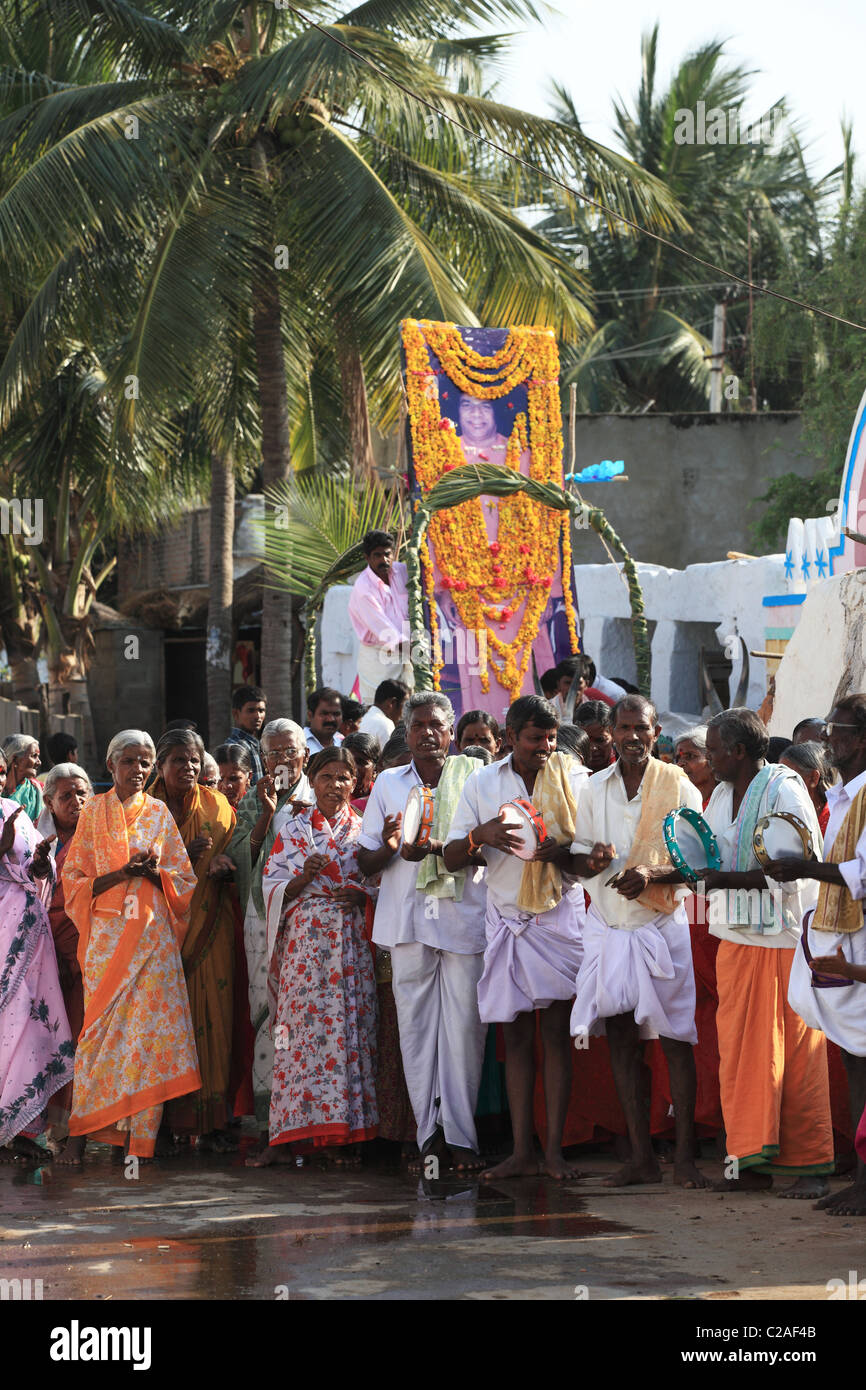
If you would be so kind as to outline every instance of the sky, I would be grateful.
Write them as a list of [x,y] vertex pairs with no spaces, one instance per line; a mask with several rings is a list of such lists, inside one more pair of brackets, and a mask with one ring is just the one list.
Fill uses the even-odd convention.
[[613,145],[612,98],[618,94],[631,105],[640,80],[640,42],[642,33],[660,21],[658,80],[662,91],[680,59],[706,41],[725,38],[728,58],[753,70],[760,70],[753,79],[752,96],[743,114],[750,119],[786,96],[807,140],[813,174],[821,175],[839,163],[841,156],[840,120],[844,112],[854,123],[854,148],[861,153],[860,181],[866,179],[866,83],[863,71],[863,52],[866,41],[866,0],[754,0],[749,4],[701,4],[696,0],[583,0],[557,0],[556,15],[516,36],[497,94],[508,103],[541,113],[548,112],[548,88],[551,77],[570,89],[587,136]]

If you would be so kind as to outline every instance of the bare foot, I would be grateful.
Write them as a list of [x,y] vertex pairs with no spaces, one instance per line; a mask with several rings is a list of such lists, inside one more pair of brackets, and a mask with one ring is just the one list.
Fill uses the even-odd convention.
[[469,1173],[483,1170],[485,1166],[485,1160],[478,1152],[464,1147],[448,1145],[448,1150],[452,1168],[459,1173]]
[[826,1196],[816,1203],[816,1209],[827,1211],[830,1215],[866,1215],[866,1183],[855,1183],[836,1194]]
[[[420,1151],[409,1160],[408,1169],[410,1174],[423,1174],[427,1177],[437,1178],[440,1170],[450,1165],[450,1155],[441,1129],[437,1128],[434,1132],[425,1142]],[[439,1166],[431,1173],[427,1171],[427,1162],[431,1157],[435,1158]]]
[[294,1156],[290,1150],[290,1146],[283,1144],[268,1147],[246,1158],[245,1165],[254,1168],[258,1168],[279,1165],[289,1165],[294,1163]]
[[689,1190],[705,1189],[711,1186],[710,1179],[698,1169],[691,1159],[674,1162],[673,1177],[674,1184]]
[[55,1157],[55,1162],[62,1165],[81,1166],[86,1144],[86,1135],[69,1136],[61,1152]]
[[539,1172],[539,1164],[534,1155],[522,1155],[514,1154],[493,1168],[482,1172],[483,1181],[516,1178],[526,1176],[537,1176]]
[[714,1192],[736,1194],[741,1192],[758,1191],[765,1191],[772,1187],[773,1178],[770,1174],[759,1173],[746,1169],[740,1175],[737,1179],[724,1178],[711,1184],[710,1190]]
[[801,1176],[789,1186],[774,1193],[778,1198],[785,1199],[803,1200],[824,1197],[829,1191],[829,1185],[826,1179],[820,1176],[815,1177]]
[[549,1155],[545,1155],[540,1168],[541,1173],[556,1180],[575,1179],[588,1176],[586,1173],[582,1173],[574,1164],[568,1161],[561,1152]]
[[653,1184],[662,1182],[662,1170],[653,1157],[642,1164],[634,1162],[627,1163],[610,1175],[602,1180],[602,1185],[606,1187],[619,1187],[640,1184]]

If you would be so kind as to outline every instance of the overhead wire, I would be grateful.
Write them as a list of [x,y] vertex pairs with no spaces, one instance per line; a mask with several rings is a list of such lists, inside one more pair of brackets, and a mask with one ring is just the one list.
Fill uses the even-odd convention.
[[375,72],[386,81],[451,125],[549,182],[598,211],[661,245],[724,278],[756,292],[776,299],[831,321],[866,333],[866,325],[851,320],[773,289],[764,284],[758,284],[707,259],[702,257],[567,184],[539,166],[444,111],[433,102],[386,71],[382,66],[312,19],[289,0],[280,0],[280,8],[289,11],[355,59]]

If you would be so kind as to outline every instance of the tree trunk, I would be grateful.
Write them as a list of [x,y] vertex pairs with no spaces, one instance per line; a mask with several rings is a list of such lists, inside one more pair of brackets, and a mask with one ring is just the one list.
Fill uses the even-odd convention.
[[209,559],[209,588],[206,647],[206,673],[208,708],[208,741],[212,746],[223,741],[231,726],[231,685],[234,511],[235,493],[234,462],[232,451],[213,452],[211,470]]
[[[292,472],[286,377],[281,332],[281,311],[278,272],[274,267],[275,251],[258,284],[253,314],[256,359],[261,418],[263,478],[265,490],[289,478]],[[270,586],[266,575],[263,589],[261,655],[261,682],[268,699],[270,717],[293,717],[291,597]],[[267,158],[263,147],[257,143],[253,148],[264,197],[268,192]]]
[[343,403],[349,430],[349,441],[354,472],[356,476],[365,481],[371,480],[375,473],[375,464],[362,359],[353,337],[349,321],[341,313],[337,320],[336,328],[337,350],[341,376]]

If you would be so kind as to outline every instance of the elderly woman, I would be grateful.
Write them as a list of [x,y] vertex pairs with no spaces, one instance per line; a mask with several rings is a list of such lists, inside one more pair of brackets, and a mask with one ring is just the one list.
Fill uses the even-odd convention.
[[[0,1160],[50,1157],[31,1138],[43,1129],[43,1113],[49,1100],[72,1080],[74,1051],[60,987],[49,922],[34,878],[49,874],[47,847],[37,850],[41,838],[20,804],[0,795],[0,959],[3,963],[0,975]],[[0,794],[6,781],[6,759],[0,753]]]
[[218,764],[214,758],[208,752],[203,752],[203,757],[202,766],[198,777],[199,784],[212,790],[218,790],[218,785],[220,776]]
[[827,798],[827,788],[835,782],[836,773],[830,760],[826,746],[813,740],[790,744],[784,751],[779,761],[783,765],[798,773],[804,783],[815,808],[822,834],[826,831],[830,813]]
[[27,734],[13,734],[4,739],[3,746],[7,767],[6,795],[23,807],[35,827],[43,807],[42,789],[35,776],[40,767],[40,748],[37,740]]
[[182,954],[201,1077],[201,1090],[176,1101],[166,1111],[166,1126],[175,1134],[198,1137],[200,1149],[228,1153],[237,1146],[224,1130],[233,1113],[231,1088],[233,1032],[234,934],[231,904],[226,881],[234,867],[225,855],[234,831],[236,816],[224,796],[198,782],[205,756],[201,737],[190,729],[176,728],[163,733],[156,748],[157,775],[150,790],[153,797],[166,804],[176,824],[194,869],[196,885],[189,912],[189,927],[183,943]]
[[342,1149],[337,1162],[359,1162],[358,1142],[376,1137],[378,1121],[376,1098],[376,990],[371,953],[364,934],[364,913],[370,890],[363,887],[356,859],[362,818],[349,806],[357,775],[353,757],[341,747],[322,750],[310,761],[309,778],[316,805],[301,809],[278,833],[264,872],[275,1057],[269,1127],[270,1148],[251,1162],[257,1167],[279,1160],[291,1143]]
[[699,791],[705,808],[717,784],[709,763],[706,750],[707,725],[699,725],[681,734],[674,742],[674,757],[677,764],[686,774]]
[[114,788],[84,804],[62,868],[65,909],[79,933],[78,956],[83,971],[85,1012],[76,1054],[71,1136],[90,1136],[125,1148],[129,1154],[145,1160],[153,1157],[165,1103],[199,1089],[201,1083],[181,957],[196,880],[186,850],[168,809],[143,791],[155,759],[154,745],[148,733],[130,728],[114,736],[105,759]]
[[304,771],[308,752],[302,728],[290,719],[277,719],[266,724],[260,736],[264,773],[254,788],[250,788],[238,807],[236,829],[228,853],[236,867],[236,881],[244,923],[244,942],[249,982],[249,1012],[255,1036],[252,1076],[256,1121],[266,1147],[274,1060],[268,1013],[268,961],[264,903],[262,895],[262,872],[281,826],[292,816],[294,806],[313,800]]
[[253,769],[250,754],[243,745],[236,743],[224,743],[217,748],[213,756],[218,768],[219,777],[217,788],[226,798],[236,813],[250,787]]
[[[75,763],[63,762],[52,767],[44,780],[44,808],[37,827],[49,848],[54,874],[44,880],[44,902],[47,909],[55,948],[59,979],[73,1044],[77,1044],[84,1016],[84,987],[78,955],[78,930],[66,911],[63,884],[61,875],[71,840],[76,830],[82,809],[93,795],[92,785],[86,771]],[[52,1141],[62,1141],[67,1138],[72,1102],[72,1082],[54,1095],[46,1113]],[[69,1139],[57,1161],[80,1164],[87,1138],[79,1135]]]

